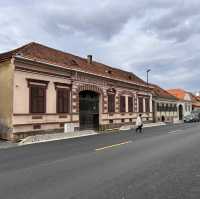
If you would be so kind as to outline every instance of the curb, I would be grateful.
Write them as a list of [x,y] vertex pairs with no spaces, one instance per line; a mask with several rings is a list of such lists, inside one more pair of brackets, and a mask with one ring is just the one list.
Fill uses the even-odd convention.
[[[96,135],[99,133],[91,133],[89,134],[76,135],[74,136],[68,137],[54,138],[50,139],[36,140],[26,142],[26,141],[25,139],[30,139],[31,135],[30,137],[28,137],[18,143],[18,146],[23,146],[33,144],[42,143],[54,141],[63,140],[78,138],[82,137],[86,137],[94,135]],[[34,136],[33,139],[35,139]],[[47,133],[46,135],[48,135]]]
[[[57,136],[59,135],[57,134],[52,134],[50,135],[48,134],[35,136],[31,136],[27,137],[16,145],[19,146],[23,146],[33,144],[49,142],[53,141],[64,140],[78,138],[82,137],[86,137],[94,135],[112,133],[120,133],[120,131],[125,131],[130,130],[135,128],[135,125],[128,125],[126,126],[122,126],[121,128],[117,129],[107,129],[105,132],[99,133],[94,132],[85,134],[74,135],[67,137],[67,135],[63,134],[63,137],[57,138],[50,137],[54,135]],[[166,123],[163,123],[162,122],[158,123],[144,124],[144,127],[142,128],[148,128],[153,127],[166,125]],[[43,137],[47,136],[46,137],[50,136],[49,137],[49,139]],[[27,140],[31,139],[30,140],[30,141]]]
[[[145,124],[144,123],[143,128],[147,128],[159,126],[163,126],[167,124],[163,122],[158,122],[160,123],[155,123]],[[120,131],[133,129],[136,128],[136,125],[126,125],[128,126],[123,126],[119,128]]]

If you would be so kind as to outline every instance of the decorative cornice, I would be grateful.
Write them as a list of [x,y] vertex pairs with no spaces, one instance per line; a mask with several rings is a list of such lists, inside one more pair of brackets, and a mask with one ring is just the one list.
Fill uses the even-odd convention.
[[106,79],[113,80],[118,82],[122,82],[126,84],[132,85],[133,86],[137,86],[142,88],[144,89],[142,90],[147,89],[149,93],[150,92],[152,91],[150,89],[154,88],[149,86],[149,85],[137,83],[138,82],[130,82],[117,79],[110,77],[103,76],[96,74],[87,72],[82,70],[74,69],[70,67],[65,67],[55,64],[45,62],[31,59],[32,58],[29,58],[21,56],[15,56],[15,59],[19,59],[31,62],[35,64],[36,63],[42,64],[48,66],[52,66],[50,67],[54,66],[54,67],[69,71],[79,72],[82,73],[92,75],[97,77],[101,77]]
[[48,87],[49,81],[42,80],[36,79],[34,79],[26,78],[28,84],[28,88],[29,87],[33,85],[44,86],[46,89]]

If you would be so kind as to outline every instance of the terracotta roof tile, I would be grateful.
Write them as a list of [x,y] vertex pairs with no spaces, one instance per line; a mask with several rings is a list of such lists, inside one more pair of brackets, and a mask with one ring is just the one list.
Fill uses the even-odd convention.
[[167,91],[172,95],[176,97],[180,100],[184,100],[185,94],[189,93],[188,92],[183,90],[184,89],[168,89]]
[[12,51],[6,53],[0,54],[0,61],[5,59],[6,58],[10,58],[16,54],[16,53],[20,53],[23,57],[33,59],[37,61],[40,61],[45,62],[50,64],[54,64],[68,68],[69,68],[95,74],[106,77],[118,79],[126,82],[137,83],[145,85],[146,83],[141,79],[134,74],[129,72],[124,71],[119,69],[108,66],[98,62],[94,61],[93,60],[91,64],[88,64],[87,59],[64,52],[45,46],[34,42],[33,42],[26,45]]
[[162,88],[157,85],[153,84],[150,85],[153,87],[154,96],[161,98],[163,98],[173,100],[178,100],[175,96],[171,95],[171,94]]

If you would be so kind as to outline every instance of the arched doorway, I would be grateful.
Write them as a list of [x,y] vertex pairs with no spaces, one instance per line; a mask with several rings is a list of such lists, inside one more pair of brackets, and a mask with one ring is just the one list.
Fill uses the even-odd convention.
[[179,111],[179,120],[183,120],[183,106],[181,105],[180,104],[178,109]]
[[86,90],[79,92],[79,114],[80,126],[80,130],[93,129],[97,129],[99,125],[99,94],[93,91]]
[[161,120],[163,122],[165,122],[165,116],[162,115]]

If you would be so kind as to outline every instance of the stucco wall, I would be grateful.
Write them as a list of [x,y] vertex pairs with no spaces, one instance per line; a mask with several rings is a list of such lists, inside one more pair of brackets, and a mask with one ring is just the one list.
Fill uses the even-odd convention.
[[11,61],[7,61],[7,62],[0,63],[0,121],[4,124],[9,127],[12,127],[12,121],[13,95],[13,70],[14,72],[13,66],[11,63]]
[[15,71],[14,80],[14,114],[28,114],[29,112],[29,90],[27,82],[27,78],[34,79],[49,81],[47,92],[47,96],[46,97],[47,101],[46,106],[46,113],[56,113],[56,94],[55,89],[54,82],[67,83],[71,83],[70,80],[63,79],[61,78],[53,77],[37,74],[30,73],[26,72],[19,71]]
[[[192,110],[192,103],[188,101],[189,102],[179,102],[177,106],[178,108],[180,104],[181,106],[182,104],[183,110],[183,117],[191,114]],[[186,107],[186,106],[190,108],[189,109],[187,108]]]
[[[114,114],[109,114],[107,111],[107,90],[111,87],[105,82],[98,82],[98,79],[92,83],[87,75],[84,74],[85,79],[78,79],[76,74],[73,80],[72,80],[70,75],[62,76],[65,73],[56,75],[54,70],[52,71],[48,68],[41,68],[39,72],[35,65],[28,65],[16,62],[15,65],[16,66],[14,74],[14,84],[13,119],[13,134],[18,135],[22,132],[22,137],[28,135],[28,133],[38,132],[43,130],[47,130],[62,129],[64,123],[69,123],[76,124],[77,128],[79,125],[79,93],[82,88],[87,89],[92,91],[99,91],[101,94],[99,99],[100,121],[100,125],[106,125],[107,127],[111,124],[123,125],[125,123],[135,122],[136,118],[139,113],[136,112],[137,108],[137,102],[135,99],[134,113],[128,113],[128,96],[133,96],[136,98],[137,93],[134,90],[121,88],[116,87],[116,108]],[[29,92],[28,83],[27,79],[35,79],[40,80],[49,81],[47,90],[46,103],[46,114],[29,114]],[[56,95],[55,82],[71,84],[71,110],[69,114],[56,114]],[[119,113],[119,98],[122,94],[126,96],[126,113]],[[152,97],[150,95],[150,113],[142,113],[144,121],[148,120],[148,122],[152,120],[152,105],[151,101]],[[137,94],[145,95],[147,92],[140,92]],[[40,125],[39,129],[34,128],[35,125]],[[113,120],[112,122],[109,120]]]
[[153,119],[157,122],[163,121],[162,120],[162,116],[164,117],[166,122],[171,122],[177,120],[178,120],[178,111],[161,111],[157,110],[157,104],[164,104],[166,107],[166,104],[170,104],[171,105],[172,103],[173,107],[175,104],[178,108],[177,104],[178,103],[174,101],[170,101],[166,99],[167,100],[161,99],[154,99],[155,104],[154,111],[155,115],[154,116],[155,118]]

